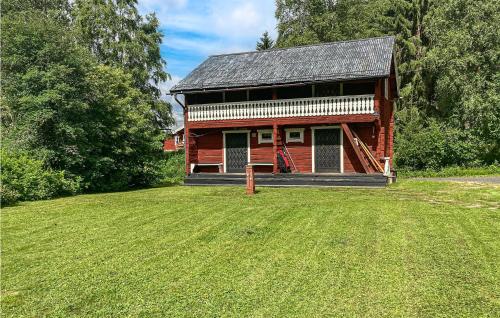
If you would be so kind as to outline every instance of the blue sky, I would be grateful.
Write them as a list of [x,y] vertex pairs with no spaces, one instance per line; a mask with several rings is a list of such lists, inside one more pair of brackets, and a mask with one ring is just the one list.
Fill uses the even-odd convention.
[[[161,49],[162,56],[167,62],[167,72],[171,74],[172,80],[163,84],[162,89],[166,92],[172,86],[186,75],[210,55],[217,54],[254,50],[256,42],[264,31],[268,31],[272,37],[276,39],[275,0],[139,0],[139,9],[142,14],[155,12],[160,21],[161,29],[164,34],[164,39]],[[173,105],[178,124],[182,124],[180,116],[180,109],[178,105]],[[165,97],[174,104],[170,98]]]

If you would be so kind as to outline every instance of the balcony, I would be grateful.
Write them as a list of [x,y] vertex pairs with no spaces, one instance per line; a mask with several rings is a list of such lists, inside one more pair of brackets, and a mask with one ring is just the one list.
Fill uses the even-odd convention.
[[353,95],[349,96],[322,97],[314,98],[250,101],[229,103],[203,104],[188,105],[188,121],[238,120],[245,119],[279,118],[294,117],[330,116],[341,115],[375,114],[374,95]]

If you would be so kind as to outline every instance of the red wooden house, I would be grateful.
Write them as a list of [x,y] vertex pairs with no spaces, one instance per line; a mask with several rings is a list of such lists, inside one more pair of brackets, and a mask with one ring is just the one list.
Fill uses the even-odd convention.
[[270,185],[289,184],[314,184],[315,179],[321,185],[356,184],[355,180],[363,180],[362,184],[386,182],[384,176],[389,174],[393,153],[394,100],[398,97],[397,69],[394,54],[394,37],[384,37],[269,50],[211,56],[171,89],[171,93],[185,95],[184,115],[187,184],[224,183],[240,183],[246,165],[253,165],[262,184]]
[[163,143],[163,150],[166,151],[176,151],[180,150],[184,148],[184,127],[180,127],[170,132],[172,133],[168,133]]

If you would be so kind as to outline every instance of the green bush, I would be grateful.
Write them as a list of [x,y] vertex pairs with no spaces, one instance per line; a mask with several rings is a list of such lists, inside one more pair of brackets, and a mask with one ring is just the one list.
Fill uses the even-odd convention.
[[0,196],[1,206],[6,206],[11,205],[18,201],[20,197],[20,193],[18,192],[14,189],[7,185],[1,184],[0,185]]
[[481,160],[481,152],[484,147],[481,141],[468,130],[451,127],[441,123],[431,120],[429,124],[423,125],[418,115],[413,114],[409,117],[406,113],[405,124],[396,134],[395,143],[395,165],[398,170],[431,170],[438,171],[445,167],[455,166],[462,167],[471,167],[485,165]]
[[171,184],[178,184],[182,182],[184,178],[185,174],[185,156],[184,151],[178,151],[176,152],[166,152],[164,155],[165,157],[161,164],[160,169],[161,176],[162,176],[160,184],[166,185]]
[[33,200],[49,199],[57,196],[74,194],[80,191],[80,182],[79,178],[73,179],[66,177],[64,171],[56,171],[45,168],[42,161],[31,158],[26,154],[12,153],[13,152],[1,151],[1,163],[2,169],[0,178],[1,182],[0,193],[3,205],[8,205],[14,203],[18,200],[28,201]]

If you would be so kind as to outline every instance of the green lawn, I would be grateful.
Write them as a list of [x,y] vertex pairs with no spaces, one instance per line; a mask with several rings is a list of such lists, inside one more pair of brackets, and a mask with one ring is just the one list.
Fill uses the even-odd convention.
[[27,203],[3,209],[1,214],[2,246],[2,317],[130,316],[135,317],[214,317],[218,316],[265,317],[363,316],[368,317],[499,317],[500,311],[500,187],[492,186],[407,180],[385,189],[354,189],[264,188],[254,197],[244,196],[244,187],[170,187],[119,193],[84,195],[48,201]]

